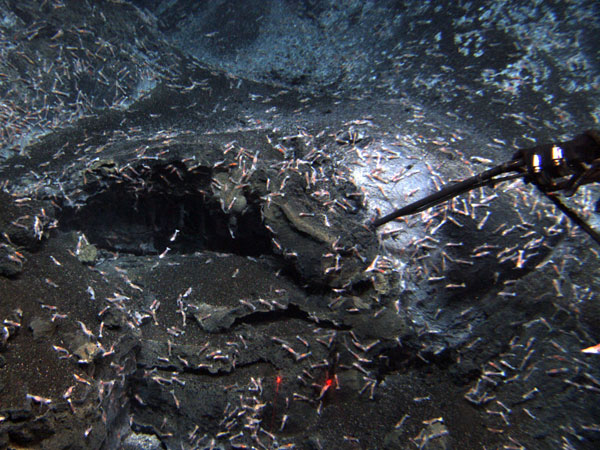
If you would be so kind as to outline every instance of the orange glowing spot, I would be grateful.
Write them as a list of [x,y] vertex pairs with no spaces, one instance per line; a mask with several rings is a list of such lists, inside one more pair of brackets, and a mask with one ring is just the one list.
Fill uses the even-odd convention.
[[581,350],[581,352],[591,354],[600,354],[600,343],[598,344]]

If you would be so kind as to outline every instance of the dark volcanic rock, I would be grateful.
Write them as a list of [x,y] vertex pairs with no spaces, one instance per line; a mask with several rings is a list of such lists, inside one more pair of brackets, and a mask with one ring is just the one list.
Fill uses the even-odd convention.
[[[46,201],[22,201],[17,204],[14,198],[4,192],[0,192],[0,230],[9,240],[10,245],[8,248],[5,244],[0,248],[5,256],[13,256],[9,260],[15,263],[14,256],[14,251],[11,252],[10,246],[16,246],[22,250],[36,251],[40,248],[43,239],[48,236],[49,230],[55,226],[54,217],[54,208],[50,202]],[[22,266],[17,264],[19,268]]]
[[35,317],[30,320],[29,327],[32,331],[34,340],[46,340],[50,338],[53,334],[57,328],[57,324],[48,319],[40,317]]
[[117,329],[125,325],[127,320],[127,312],[117,306],[109,306],[106,310],[102,316],[102,320],[105,326],[110,329]]
[[[180,448],[598,448],[600,372],[594,356],[580,351],[598,342],[598,259],[596,249],[529,184],[513,179],[463,194],[453,200],[374,229],[369,221],[459,180],[510,159],[515,150],[598,126],[597,63],[598,6],[591,0],[564,2],[493,1],[482,8],[474,2],[312,1],[197,2],[192,1],[0,2],[0,447],[53,449]],[[589,207],[596,188],[588,186],[566,201],[598,223]]]
[[8,277],[12,277],[20,273],[23,269],[23,264],[24,260],[19,256],[14,248],[10,245],[2,244],[0,247],[0,275]]

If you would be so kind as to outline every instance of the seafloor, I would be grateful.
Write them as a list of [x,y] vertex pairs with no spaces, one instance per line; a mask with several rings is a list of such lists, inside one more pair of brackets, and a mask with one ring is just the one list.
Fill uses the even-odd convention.
[[[422,197],[444,185],[509,160],[517,149],[572,137],[586,129],[600,128],[600,5],[595,1],[458,1],[252,0],[244,1],[0,0],[0,421],[0,448],[21,449],[492,449],[594,449],[600,446],[600,356],[580,352],[600,341],[600,248],[531,185],[517,179],[467,193],[452,201],[373,230],[372,219]],[[589,185],[565,201],[596,228],[600,222],[594,206],[600,189]]]

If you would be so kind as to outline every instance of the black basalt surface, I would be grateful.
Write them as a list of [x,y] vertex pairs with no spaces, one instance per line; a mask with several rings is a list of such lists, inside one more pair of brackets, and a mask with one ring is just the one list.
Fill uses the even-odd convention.
[[[4,1],[0,6],[0,448],[137,449],[297,448],[304,449],[597,448],[600,437],[600,373],[597,356],[580,351],[599,342],[598,249],[531,186],[514,179],[467,195],[373,231],[370,219],[510,158],[517,148],[574,134],[598,126],[598,51],[587,38],[600,29],[595,2],[492,2],[486,7],[471,2],[303,1],[230,2]],[[596,227],[598,220],[592,206],[599,190],[591,185],[568,201]]]

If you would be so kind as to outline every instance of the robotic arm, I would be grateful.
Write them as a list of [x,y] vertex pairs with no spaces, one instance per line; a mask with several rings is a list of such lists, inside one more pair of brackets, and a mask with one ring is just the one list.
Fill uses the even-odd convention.
[[571,195],[582,185],[600,181],[600,132],[593,130],[589,130],[569,141],[543,145],[517,151],[512,160],[520,160],[524,163],[520,170],[526,173],[525,179],[538,187],[545,192],[564,190],[566,195]]
[[[504,180],[521,177],[534,184],[565,214],[600,244],[600,235],[595,231],[573,211],[566,206],[553,192],[564,191],[566,195],[571,195],[582,185],[600,181],[600,132],[590,129],[569,141],[542,145],[517,151],[511,160],[460,182],[447,186],[428,196],[394,211],[383,217],[374,219],[370,224],[372,230],[397,218],[422,211],[470,190],[483,186],[492,185]],[[516,172],[516,174],[504,175],[511,172]]]

